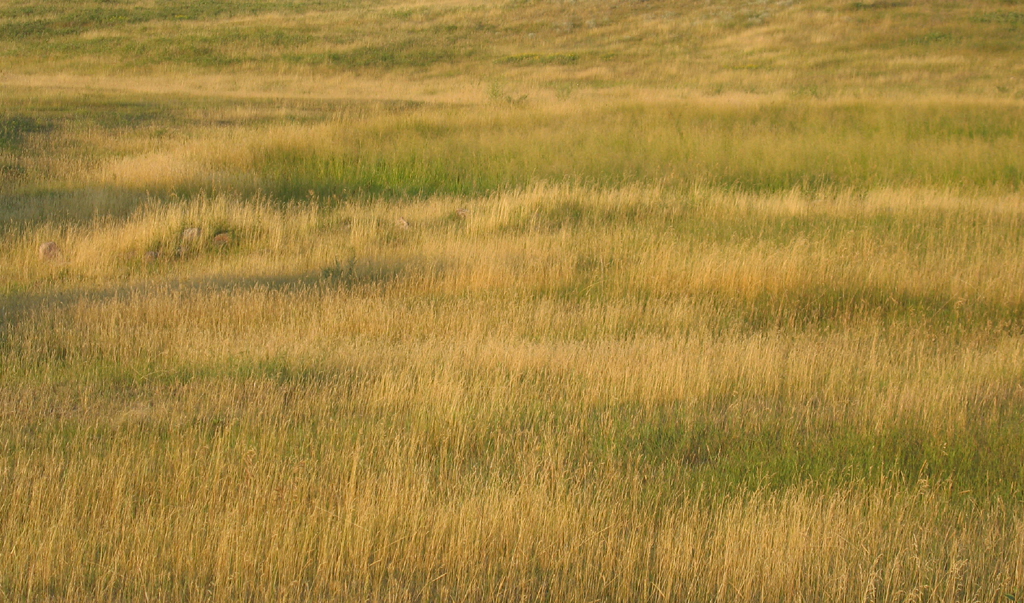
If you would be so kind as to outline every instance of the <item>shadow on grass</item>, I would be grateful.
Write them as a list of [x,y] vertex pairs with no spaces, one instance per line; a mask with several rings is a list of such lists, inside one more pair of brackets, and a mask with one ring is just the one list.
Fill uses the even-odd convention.
[[[154,294],[195,293],[227,291],[241,291],[257,289],[294,292],[316,288],[341,289],[354,289],[360,287],[387,286],[408,273],[409,262],[361,262],[351,258],[323,269],[302,273],[267,276],[219,276],[172,279],[160,282],[96,288],[81,287],[43,293],[16,292],[0,296],[0,346],[4,343],[5,336],[14,325],[37,311],[52,310],[84,303],[94,303]],[[435,271],[444,271],[444,265],[433,263],[429,268]]]
[[[956,335],[982,328],[991,331],[1013,334],[1024,334],[1024,303],[1004,303],[982,299],[961,299],[945,293],[895,291],[880,287],[838,287],[821,286],[781,292],[766,292],[749,299],[729,300],[753,329],[801,328],[816,327],[846,328],[852,323],[863,320],[878,320],[889,324],[906,323],[923,325],[940,332]],[[720,293],[708,292],[715,297],[724,297]]]

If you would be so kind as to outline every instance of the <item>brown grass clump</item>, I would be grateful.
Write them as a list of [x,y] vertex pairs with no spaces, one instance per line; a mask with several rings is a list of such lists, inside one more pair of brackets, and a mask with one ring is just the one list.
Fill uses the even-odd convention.
[[40,245],[38,249],[38,254],[40,259],[46,261],[55,261],[61,259],[62,255],[62,251],[59,245],[53,241],[48,241]]
[[202,229],[197,227],[191,227],[183,230],[181,240],[184,245],[195,245],[199,241],[202,234]]

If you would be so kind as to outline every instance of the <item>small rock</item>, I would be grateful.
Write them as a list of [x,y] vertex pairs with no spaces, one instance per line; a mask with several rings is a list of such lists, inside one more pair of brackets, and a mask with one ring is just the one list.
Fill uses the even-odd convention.
[[223,247],[227,246],[231,244],[233,240],[232,234],[229,232],[222,232],[215,235],[212,240],[213,245],[217,247]]
[[201,235],[202,231],[199,227],[191,227],[185,229],[182,234],[182,243],[193,243],[198,241]]
[[50,261],[54,261],[60,259],[62,252],[60,247],[54,241],[49,241],[40,245],[38,252],[40,259]]
[[400,228],[404,230],[409,230],[410,226],[409,222],[403,217],[396,218],[396,225]]

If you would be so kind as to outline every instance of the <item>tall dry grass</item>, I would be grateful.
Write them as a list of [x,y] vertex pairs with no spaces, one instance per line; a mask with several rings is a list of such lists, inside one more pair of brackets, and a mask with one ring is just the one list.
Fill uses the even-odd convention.
[[[1024,222],[1020,7],[1004,0],[955,3],[811,1],[471,2],[26,2],[0,6],[0,600],[745,601],[992,601],[1024,598],[1024,351]],[[53,241],[62,253],[40,258],[39,245]]]
[[[1021,290],[1022,209],[1016,195],[984,199],[917,190],[822,196],[737,194],[698,188],[686,194],[640,186],[616,191],[544,186],[473,200],[441,196],[404,205],[286,206],[225,196],[151,205],[126,218],[29,227],[4,243],[5,296],[2,367],[4,472],[1,591],[13,598],[303,599],[778,600],[988,600],[1016,592],[1024,570],[1020,509]],[[171,251],[187,227],[204,232],[191,254],[142,262],[144,250]],[[32,255],[34,241],[55,238],[67,252],[66,264],[44,264]],[[221,229],[236,234],[231,248],[213,248],[210,236]]]

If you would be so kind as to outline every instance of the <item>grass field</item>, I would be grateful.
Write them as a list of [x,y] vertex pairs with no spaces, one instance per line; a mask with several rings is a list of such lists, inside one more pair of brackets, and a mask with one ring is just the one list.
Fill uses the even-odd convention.
[[957,2],[512,0],[55,2],[0,0],[0,601],[53,601],[994,601],[1024,600],[1024,62],[1024,4],[1010,0]]

